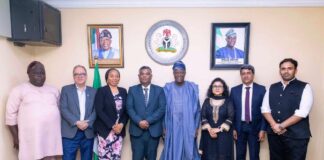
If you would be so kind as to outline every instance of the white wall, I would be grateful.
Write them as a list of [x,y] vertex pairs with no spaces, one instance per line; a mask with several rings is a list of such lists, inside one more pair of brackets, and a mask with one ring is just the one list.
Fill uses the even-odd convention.
[[[117,24],[122,23],[124,27],[124,45],[125,67],[120,69],[121,75],[120,86],[127,88],[132,85],[138,83],[137,74],[138,68],[143,65],[150,65],[153,70],[153,82],[160,85],[173,80],[171,66],[159,65],[149,58],[145,49],[145,36],[149,28],[158,21],[165,19],[172,19],[183,25],[189,35],[189,49],[183,60],[187,66],[187,79],[199,84],[201,102],[205,97],[207,88],[212,79],[219,76],[226,80],[230,88],[240,83],[238,70],[209,70],[210,52],[211,23],[226,22],[251,22],[249,63],[256,67],[256,82],[268,86],[272,83],[280,80],[278,64],[283,58],[290,57],[297,59],[299,63],[297,78],[310,83],[315,95],[315,102],[310,117],[311,128],[313,136],[310,141],[307,159],[311,160],[324,159],[323,151],[324,147],[322,117],[324,110],[321,106],[324,102],[323,98],[324,92],[324,72],[323,55],[324,47],[323,43],[324,31],[324,8],[194,8],[125,8],[123,9],[62,9],[62,27],[63,45],[59,47],[36,47],[32,58],[44,62],[47,73],[47,82],[60,88],[64,85],[72,83],[72,69],[74,65],[81,64],[88,67],[87,24]],[[6,128],[0,128],[5,134],[4,151],[13,158],[14,154],[11,148],[11,139]],[[123,159],[131,159],[130,141],[127,136],[124,144]],[[267,160],[269,155],[266,141],[261,146],[261,159]],[[93,69],[89,69],[89,76],[88,85],[92,84]],[[6,44],[5,48],[16,54],[16,48]],[[5,83],[1,83],[1,87],[12,88],[8,79]],[[25,66],[15,67],[16,71],[25,71]],[[102,83],[106,69],[100,69]],[[5,92],[1,92],[6,99],[9,90],[5,90]],[[11,73],[6,73],[5,76],[12,77]],[[20,80],[25,78],[23,74],[19,76]],[[18,61],[9,58],[10,62]],[[2,109],[1,115],[4,115],[4,109]],[[21,62],[24,57],[20,57]]]
[[8,95],[11,89],[18,84],[27,80],[27,67],[30,62],[33,58],[32,54],[35,48],[28,47],[22,48],[13,46],[13,43],[8,41],[4,38],[0,36],[0,49],[1,47],[0,56],[0,66],[1,64],[0,71],[1,75],[0,82],[0,137],[0,159],[6,159],[10,160],[17,159],[16,151],[12,149],[13,145],[11,136],[8,129],[5,125],[5,105],[7,101]]

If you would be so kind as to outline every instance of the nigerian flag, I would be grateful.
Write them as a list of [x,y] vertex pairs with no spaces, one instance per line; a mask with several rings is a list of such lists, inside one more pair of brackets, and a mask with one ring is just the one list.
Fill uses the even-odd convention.
[[[99,70],[97,60],[95,63],[94,75],[93,82],[93,88],[97,89],[101,87],[101,82]],[[98,140],[96,135],[94,139],[93,152],[94,152],[93,156],[93,160],[97,160],[99,159],[98,156],[98,149],[97,144],[98,146]]]
[[94,75],[93,84],[93,88],[97,89],[101,87],[101,82],[99,70],[99,69],[97,61],[95,65]]
[[[220,29],[221,28],[216,28],[216,39],[219,37],[223,37],[222,33]],[[220,47],[220,45],[219,47],[215,41],[216,45],[215,43],[215,51],[219,49]]]

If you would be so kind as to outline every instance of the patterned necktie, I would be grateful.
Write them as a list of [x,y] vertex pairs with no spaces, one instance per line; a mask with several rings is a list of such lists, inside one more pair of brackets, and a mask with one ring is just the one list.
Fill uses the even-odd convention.
[[250,107],[250,101],[249,103],[250,99],[250,89],[249,91],[250,87],[246,87],[246,91],[245,102],[245,120],[247,123],[251,121],[250,118],[250,109],[249,105]]
[[148,100],[148,88],[145,87],[144,90],[144,101],[146,106],[147,106]]

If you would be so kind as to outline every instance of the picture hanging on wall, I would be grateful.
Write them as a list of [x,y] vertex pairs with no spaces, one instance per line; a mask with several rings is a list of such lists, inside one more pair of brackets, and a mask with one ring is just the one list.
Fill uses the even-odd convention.
[[149,56],[156,62],[163,65],[170,65],[177,61],[181,60],[185,55],[187,51],[189,43],[188,35],[183,26],[176,22],[171,20],[163,20],[154,24],[148,31],[146,35],[145,44],[146,50]]
[[87,27],[88,33],[89,63],[90,68],[94,68],[96,61],[97,61],[99,68],[109,68],[113,67],[118,68],[123,68],[124,66],[123,42],[123,25],[121,24],[88,24]]
[[244,64],[248,64],[249,43],[250,23],[213,23],[212,26],[211,52],[211,69],[238,69]]

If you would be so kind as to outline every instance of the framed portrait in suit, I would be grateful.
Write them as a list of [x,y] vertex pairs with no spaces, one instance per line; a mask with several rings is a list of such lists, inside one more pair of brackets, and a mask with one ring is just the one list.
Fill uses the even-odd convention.
[[210,69],[236,69],[240,68],[244,64],[248,64],[249,42],[250,27],[250,23],[212,23],[212,31],[211,48],[211,52]]
[[88,26],[87,24],[88,36],[88,47],[89,51],[88,53],[89,61],[89,65],[92,69],[95,65],[95,63],[98,63],[99,68],[108,68],[112,67],[119,68],[123,68],[124,66],[123,42],[123,25],[121,24],[89,24]]

